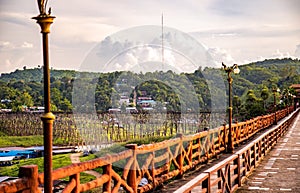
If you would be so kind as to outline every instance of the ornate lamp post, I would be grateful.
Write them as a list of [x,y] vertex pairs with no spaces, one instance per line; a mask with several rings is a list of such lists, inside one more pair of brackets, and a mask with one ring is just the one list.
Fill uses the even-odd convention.
[[55,117],[50,111],[50,79],[49,60],[48,37],[48,33],[50,33],[50,25],[52,24],[55,17],[50,15],[52,10],[50,8],[48,15],[45,11],[46,9],[45,0],[37,0],[40,12],[39,16],[33,17],[41,27],[42,38],[43,44],[43,61],[44,65],[43,67],[44,75],[43,73],[44,81],[44,103],[45,111],[41,118],[43,123],[44,145],[44,193],[52,193],[53,182],[52,177],[52,132],[53,124]]
[[296,95],[292,95],[292,104],[294,112],[296,109],[296,105],[295,98],[296,100]]
[[234,66],[228,67],[223,63],[222,64],[222,65],[224,69],[227,74],[227,79],[229,86],[229,130],[228,135],[227,152],[229,153],[233,153],[234,148],[232,138],[232,104],[232,82],[233,80],[231,76],[232,71],[234,74],[238,74],[240,71],[237,64],[232,65]]
[[277,88],[273,88],[272,92],[273,91],[274,98],[274,102],[273,106],[274,106],[273,110],[274,114],[274,125],[277,125],[276,110],[276,93],[278,92],[279,94],[280,90],[279,88],[275,89]]
[[288,90],[287,99],[287,105],[286,105],[288,108],[288,115],[290,112],[289,108],[290,110],[290,104],[291,106],[290,101],[290,99],[292,95],[291,92],[290,94]]

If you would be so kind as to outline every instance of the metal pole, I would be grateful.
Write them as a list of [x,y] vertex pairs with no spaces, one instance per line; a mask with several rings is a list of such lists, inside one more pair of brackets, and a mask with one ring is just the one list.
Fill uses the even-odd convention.
[[233,145],[232,136],[232,109],[233,111],[232,106],[232,80],[233,80],[230,75],[231,71],[227,72],[228,74],[228,80],[227,78],[229,85],[229,124],[228,141],[228,147],[227,149],[228,153],[233,153],[233,149],[234,149]]
[[229,112],[229,118],[228,116],[229,122],[229,126],[227,138],[228,138],[228,142],[226,148],[226,152],[229,153],[233,153],[234,151],[234,146],[232,136],[232,119],[233,115],[232,100],[232,84],[233,80],[231,76],[231,74],[232,72],[238,75],[239,71],[237,63],[230,67],[227,67],[222,61],[222,67],[223,65],[224,69],[228,76],[227,81],[228,81],[229,91],[229,102],[228,100],[229,106],[228,108]]
[[36,22],[40,25],[41,29],[43,45],[43,56],[44,68],[43,66],[44,74],[44,102],[45,112],[41,118],[43,123],[44,145],[44,193],[53,193],[52,165],[52,134],[53,124],[55,117],[50,111],[50,79],[49,60],[48,37],[48,33],[50,33],[50,26],[53,22],[54,17],[44,13],[41,13],[39,16],[32,18],[38,21]]
[[274,125],[277,125],[276,110],[276,91],[277,90],[273,91],[274,97]]

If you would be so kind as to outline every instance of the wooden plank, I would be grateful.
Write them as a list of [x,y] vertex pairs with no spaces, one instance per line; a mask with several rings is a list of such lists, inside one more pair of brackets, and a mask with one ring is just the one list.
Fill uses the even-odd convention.
[[209,174],[207,173],[202,173],[200,174],[190,181],[184,185],[182,186],[173,193],[185,193],[190,191],[195,187],[201,185],[201,183],[205,180],[209,178]]

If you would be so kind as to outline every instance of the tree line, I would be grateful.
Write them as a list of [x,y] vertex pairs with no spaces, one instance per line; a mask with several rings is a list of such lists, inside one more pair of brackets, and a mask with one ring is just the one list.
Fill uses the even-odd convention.
[[[155,109],[159,110],[164,109],[167,111],[210,111],[214,106],[217,108],[223,103],[228,101],[228,87],[225,72],[220,68],[200,68],[192,73],[185,73],[177,74],[171,71],[164,72],[160,71],[143,73],[123,72],[100,73],[84,72],[80,72],[68,70],[55,70],[51,69],[51,111],[57,111],[68,112],[82,108],[88,108],[86,101],[93,101],[89,108],[93,108],[99,112],[105,112],[111,108],[119,108],[125,104],[120,104],[120,98],[124,95],[129,97],[129,104],[126,106],[136,106],[136,98],[146,96],[150,97],[156,102]],[[300,60],[287,58],[285,59],[274,59],[242,65],[239,65],[241,74],[233,75],[233,100],[234,112],[238,120],[243,120],[251,117],[270,112],[272,109],[274,101],[274,89],[280,88],[281,92],[275,93],[278,106],[290,105],[292,102],[292,95],[296,92],[288,87],[292,84],[300,83]],[[23,70],[17,70],[11,73],[2,73],[0,79],[0,98],[1,100],[0,109],[10,109],[15,112],[22,111],[25,107],[43,106],[43,90],[42,67],[28,69],[24,67]],[[76,106],[74,106],[76,98],[73,97],[80,97]],[[90,92],[94,95],[87,97],[85,92]],[[220,73],[221,77],[215,75]],[[76,96],[72,96],[75,92]]]

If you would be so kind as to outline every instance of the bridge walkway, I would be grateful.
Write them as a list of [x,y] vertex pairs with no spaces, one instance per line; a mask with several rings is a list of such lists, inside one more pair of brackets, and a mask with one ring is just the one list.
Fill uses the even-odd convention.
[[295,193],[300,192],[300,126],[300,112],[296,118],[294,122],[284,137],[279,140],[278,142],[262,161],[259,165],[248,178],[241,187],[239,187],[236,193],[245,193],[249,192],[253,193],[270,192],[275,193],[290,192]]
[[[300,192],[300,172],[297,171],[300,169],[300,114],[299,112],[285,136],[284,135],[263,159],[244,183],[244,185],[238,188],[237,193],[252,192],[277,192],[275,191],[282,192],[287,191],[295,193],[296,192]],[[152,193],[173,193],[180,187],[192,180],[204,171],[209,168],[231,156],[231,154],[225,154],[220,154],[217,159],[209,160],[208,164],[201,165],[194,170],[184,174],[183,178],[176,179],[153,190]],[[268,130],[271,130],[274,126],[266,130],[262,130],[246,141],[234,150],[236,152],[242,149],[251,141],[259,137]],[[277,187],[269,183],[268,181],[272,176]],[[279,161],[281,162],[282,168],[278,167]],[[199,192],[196,187],[192,192]],[[282,120],[277,123],[280,124],[285,121]],[[273,169],[278,168],[280,169]]]

